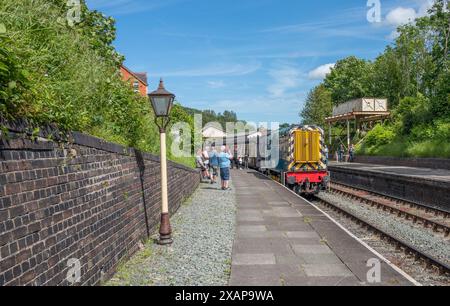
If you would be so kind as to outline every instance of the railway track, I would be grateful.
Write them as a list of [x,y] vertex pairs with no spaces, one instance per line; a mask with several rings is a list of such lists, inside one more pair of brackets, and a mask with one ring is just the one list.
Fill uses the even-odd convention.
[[448,237],[450,233],[450,212],[437,208],[410,202],[386,196],[369,191],[333,182],[330,185],[330,191],[335,194],[343,196],[377,208],[389,212],[414,223],[415,224],[419,224],[428,229],[432,229],[434,233],[442,234],[444,237]]
[[[413,222],[422,224],[426,228],[432,228],[433,232],[443,234],[445,240],[449,236],[450,212],[434,207],[409,202],[373,192],[333,182],[329,186],[331,192],[352,199],[397,215]],[[407,256],[412,255],[415,261],[423,263],[427,269],[437,272],[446,277],[450,277],[450,265],[435,257],[421,250],[410,243],[394,235],[387,232],[376,225],[356,215],[345,208],[314,195],[312,200],[318,202],[350,219],[360,226],[379,235],[381,239],[386,241],[395,246],[396,249],[404,252]],[[271,179],[268,175],[264,175]]]
[[381,229],[377,226],[364,219],[357,216],[348,210],[344,208],[339,205],[323,199],[316,196],[315,200],[320,203],[333,210],[349,218],[355,222],[359,225],[379,235],[381,239],[384,239],[394,245],[396,249],[401,250],[407,255],[413,255],[415,260],[424,263],[427,269],[431,269],[439,272],[439,274],[449,276],[450,274],[450,266],[446,263],[420,250],[414,246],[407,242],[399,238],[392,235]]

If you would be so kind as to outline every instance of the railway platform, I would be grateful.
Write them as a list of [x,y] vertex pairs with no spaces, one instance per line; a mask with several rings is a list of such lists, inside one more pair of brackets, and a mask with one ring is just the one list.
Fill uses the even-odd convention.
[[[232,263],[231,276],[229,285],[236,286],[263,285],[261,286],[282,285],[290,286],[327,285],[356,286],[363,285],[385,285],[406,286],[415,284],[413,280],[328,217],[325,213],[281,185],[254,171],[248,170],[233,170],[232,177],[237,206],[237,223],[232,255]],[[379,262],[379,282],[374,281],[373,266],[369,265]]]
[[421,180],[441,182],[450,183],[450,170],[444,169],[419,168],[417,167],[395,166],[373,164],[361,163],[341,163],[331,162],[329,167],[335,168],[339,167],[345,169],[362,170],[362,171],[378,173],[408,178],[417,178]]
[[355,163],[339,163],[331,162],[329,166],[332,181],[345,184],[390,196],[415,203],[450,211],[450,170],[444,169],[419,168],[413,167],[384,165]]

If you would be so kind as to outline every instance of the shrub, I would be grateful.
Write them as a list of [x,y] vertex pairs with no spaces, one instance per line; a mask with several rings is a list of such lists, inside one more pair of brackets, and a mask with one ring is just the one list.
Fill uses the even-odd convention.
[[426,141],[412,143],[408,148],[407,153],[408,156],[417,157],[431,157],[450,158],[450,142],[445,142],[433,140],[428,140]]
[[411,133],[410,138],[417,141],[431,139],[435,137],[437,132],[436,128],[432,125],[428,124],[422,124],[415,126],[411,129]]
[[391,126],[385,125],[377,124],[374,129],[369,132],[368,133],[365,139],[365,144],[370,147],[373,146],[377,146],[384,145],[389,143],[394,139],[396,135]]
[[[112,45],[115,35],[114,20],[95,11],[90,11],[83,1],[81,23],[69,26],[66,19],[68,8],[65,0],[37,0],[31,1],[1,0],[0,5],[0,20],[5,26],[7,32],[0,35],[0,115],[9,118],[26,118],[34,124],[56,123],[61,130],[75,130],[83,132],[125,145],[133,146],[141,150],[155,153],[159,152],[159,134],[154,122],[151,108],[146,98],[140,97],[133,92],[128,83],[122,81],[119,68],[124,58],[117,53]],[[180,110],[174,115],[180,118]],[[0,32],[5,32],[1,26]]]
[[443,142],[450,143],[450,118],[446,118],[448,119],[444,119],[438,120],[435,122],[436,128],[435,132],[436,138],[442,140]]
[[394,112],[394,117],[398,122],[401,128],[400,132],[404,135],[410,134],[412,129],[416,126],[429,122],[432,118],[429,108],[430,103],[429,99],[420,94],[416,97],[407,97],[401,100],[400,103]]
[[24,69],[20,63],[20,60],[7,46],[11,44],[11,40],[7,37],[6,32],[7,30],[4,24],[0,24],[0,112],[5,114],[10,110],[16,112],[18,107],[22,104],[25,94],[29,87],[28,72]]

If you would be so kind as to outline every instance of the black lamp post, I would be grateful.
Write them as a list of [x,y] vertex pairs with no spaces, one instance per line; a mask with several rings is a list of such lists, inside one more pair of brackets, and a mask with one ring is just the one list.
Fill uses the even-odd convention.
[[170,222],[168,199],[167,167],[166,146],[166,128],[170,121],[170,112],[172,108],[175,97],[175,95],[167,91],[164,87],[163,79],[161,79],[158,89],[148,95],[152,105],[155,115],[155,122],[159,128],[160,132],[160,143],[161,181],[162,207],[161,213],[160,236],[158,243],[162,245],[167,245],[173,242],[171,235],[172,234]]

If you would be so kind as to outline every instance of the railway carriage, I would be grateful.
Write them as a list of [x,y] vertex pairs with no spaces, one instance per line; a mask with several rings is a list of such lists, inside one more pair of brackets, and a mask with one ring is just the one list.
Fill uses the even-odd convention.
[[248,158],[248,163],[249,167],[264,173],[293,190],[297,193],[303,195],[316,194],[326,189],[329,182],[329,175],[326,162],[326,157],[323,151],[324,145],[324,132],[320,127],[304,125],[291,128],[278,130],[274,133],[270,131],[248,135],[243,134],[232,137],[227,137],[216,139],[209,139],[206,146],[213,144],[217,145],[226,144],[239,156]]
[[[267,174],[274,179],[293,190],[297,193],[303,195],[317,194],[322,190],[326,189],[329,182],[329,174],[327,168],[326,156],[323,151],[324,147],[324,132],[320,127],[314,126],[299,126],[294,128],[284,129],[279,131],[279,143],[278,147],[275,140],[272,144],[274,139],[270,133],[265,136],[259,136],[256,145],[257,158],[250,158],[250,167],[254,168]],[[274,152],[279,151],[279,162],[274,164],[266,161],[275,159],[270,152]]]

